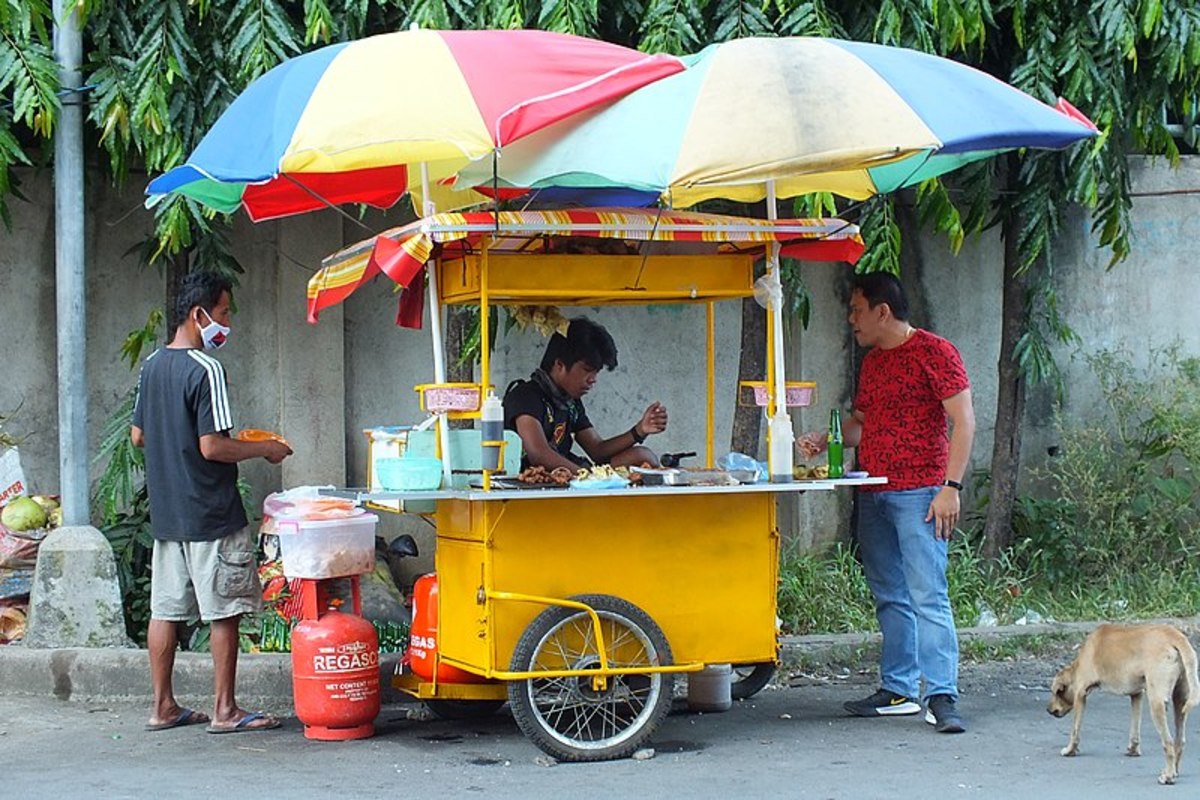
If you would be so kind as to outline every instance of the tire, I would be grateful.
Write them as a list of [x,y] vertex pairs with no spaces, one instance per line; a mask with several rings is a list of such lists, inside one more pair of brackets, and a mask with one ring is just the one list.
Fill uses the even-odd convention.
[[731,696],[732,700],[745,700],[755,695],[768,685],[775,673],[776,667],[773,662],[763,662],[755,664],[734,665],[732,671]]
[[[537,678],[509,682],[508,689],[511,712],[522,732],[543,751],[559,760],[576,762],[618,759],[632,755],[655,731],[670,710],[675,677],[672,673],[610,676],[606,689],[596,693],[589,678]],[[599,668],[599,660],[589,614],[576,608],[552,607],[541,612],[524,631],[515,649],[511,667],[514,672]],[[570,599],[587,604],[599,614],[610,668],[670,665],[673,659],[664,634],[646,613],[622,599],[606,595],[582,595]]]
[[504,700],[424,700],[425,705],[436,718],[443,720],[467,720],[488,717],[496,713],[504,704]]

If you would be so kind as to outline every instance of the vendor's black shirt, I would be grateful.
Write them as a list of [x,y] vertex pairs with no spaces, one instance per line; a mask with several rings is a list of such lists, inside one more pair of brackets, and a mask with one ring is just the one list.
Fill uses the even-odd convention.
[[144,432],[145,472],[154,538],[171,541],[214,541],[246,526],[247,519],[237,487],[238,471],[237,464],[208,461],[199,450],[199,437],[217,432],[226,435],[233,425],[224,372],[220,362],[197,349],[160,348],[143,363],[132,423]]
[[[554,450],[564,457],[580,465],[590,463],[584,458],[572,453],[574,434],[592,427],[581,400],[571,400],[564,404],[556,403],[546,396],[542,389],[533,381],[517,381],[508,388],[503,401],[505,428],[516,432],[516,418],[526,414],[538,420],[542,425],[547,441]],[[522,456],[522,470],[530,465],[527,456]]]

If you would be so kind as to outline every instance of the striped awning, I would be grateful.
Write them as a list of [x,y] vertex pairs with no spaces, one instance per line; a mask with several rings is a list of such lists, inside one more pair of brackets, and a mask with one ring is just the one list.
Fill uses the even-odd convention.
[[438,254],[458,254],[477,250],[483,237],[491,237],[489,250],[535,252],[546,237],[588,237],[634,241],[713,243],[717,252],[764,251],[767,243],[779,242],[783,256],[804,260],[856,262],[864,250],[858,226],[835,218],[765,220],[711,214],[670,212],[647,209],[612,208],[547,211],[443,213],[432,216],[384,232],[330,255],[308,283],[308,321],[315,324],[321,311],[343,301],[358,288],[382,273],[404,288],[420,277],[423,266]]

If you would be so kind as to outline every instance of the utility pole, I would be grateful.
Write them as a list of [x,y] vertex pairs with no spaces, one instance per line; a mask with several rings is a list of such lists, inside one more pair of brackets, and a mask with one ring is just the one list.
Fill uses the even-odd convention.
[[89,509],[86,357],[84,172],[82,130],[84,95],[80,92],[82,43],[81,22],[76,0],[53,0],[55,57],[59,65],[60,86],[63,90],[60,117],[54,133],[56,300],[60,490],[64,525],[88,525],[90,518]]

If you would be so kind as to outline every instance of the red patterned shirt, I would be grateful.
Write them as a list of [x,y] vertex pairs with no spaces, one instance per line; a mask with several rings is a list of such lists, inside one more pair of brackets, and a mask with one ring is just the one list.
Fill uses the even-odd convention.
[[949,448],[947,415],[941,402],[970,388],[960,354],[950,341],[918,328],[907,341],[892,349],[873,348],[864,358],[854,406],[865,418],[857,456],[860,466],[871,474],[889,477],[888,485],[861,487],[868,491],[893,491],[940,485],[944,481]]

